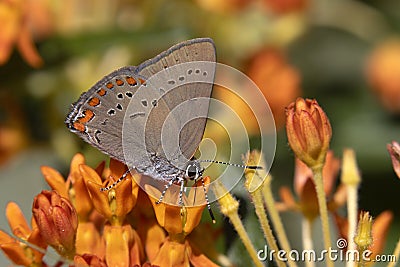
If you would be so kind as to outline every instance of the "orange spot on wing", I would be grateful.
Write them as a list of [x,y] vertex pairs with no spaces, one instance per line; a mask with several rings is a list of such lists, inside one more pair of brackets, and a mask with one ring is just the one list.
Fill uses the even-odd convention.
[[115,81],[118,86],[121,86],[125,83],[120,79],[116,79]]
[[102,96],[106,95],[106,90],[102,88],[97,91],[98,95]]
[[85,125],[82,123],[78,122],[74,122],[73,125],[73,127],[77,130],[81,132],[85,132]]
[[90,99],[88,103],[90,106],[94,107],[100,104],[100,99],[96,97],[94,97]]
[[146,81],[144,79],[140,78],[139,79],[140,83],[144,85],[146,84]]
[[127,83],[132,86],[136,85],[137,83],[135,79],[133,77],[127,76],[126,79]]
[[109,89],[111,89],[115,86],[110,82],[106,84],[106,87]]
[[90,121],[94,116],[94,112],[90,110],[86,110],[83,112],[84,116],[78,119],[78,122],[83,124]]

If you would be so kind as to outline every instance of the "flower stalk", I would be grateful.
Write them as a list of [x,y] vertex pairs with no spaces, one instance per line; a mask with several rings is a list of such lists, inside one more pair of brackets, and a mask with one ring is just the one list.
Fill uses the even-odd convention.
[[[328,118],[325,113],[315,100],[299,98],[289,105],[286,110],[286,128],[288,140],[291,147],[296,156],[308,166],[313,171],[313,177],[317,195],[324,239],[324,247],[328,252],[331,246],[331,240],[329,228],[329,222],[327,206],[322,176],[322,172],[328,150],[332,132],[331,126]],[[326,265],[332,267],[333,263],[329,258]]]
[[[313,225],[311,220],[307,218],[303,217],[302,220],[302,234],[303,250],[306,251],[312,251],[313,249],[312,230],[312,225]],[[305,261],[305,266],[308,267],[314,267],[315,265],[314,261]]]
[[215,194],[218,198],[218,202],[220,206],[220,210],[223,215],[229,218],[230,221],[233,226],[238,234],[241,240],[249,254],[255,266],[260,267],[264,266],[258,257],[255,249],[248,235],[238,214],[239,202],[235,199],[233,197],[220,182],[216,182],[216,184],[213,189]]
[[[250,195],[255,207],[256,215],[257,215],[265,237],[270,248],[276,251],[279,250],[277,243],[271,229],[267,214],[264,208],[264,202],[271,217],[272,222],[275,227],[277,237],[283,249],[287,252],[291,251],[290,245],[274,201],[271,186],[272,176],[266,173],[265,168],[265,162],[260,152],[254,150],[253,152],[248,152],[244,158],[245,165],[250,166],[260,166],[264,169],[245,169],[245,175],[246,179],[245,186]],[[298,266],[296,264],[292,259],[288,258],[288,265],[292,267]],[[284,266],[284,263],[276,260],[278,266]]]
[[[356,231],[356,227],[358,207],[358,187],[361,181],[356,162],[355,155],[354,151],[350,149],[345,149],[343,155],[342,175],[341,179],[342,183],[346,186],[347,196],[347,203],[348,225],[348,250],[353,251],[356,247],[356,246],[352,237],[355,236]],[[346,266],[349,267],[354,266],[354,259],[350,259],[346,262]]]
[[[322,171],[322,165],[312,168],[314,180],[317,196],[319,206],[319,210],[321,218],[322,230],[324,238],[324,248],[328,251],[330,250],[331,246],[331,240],[329,224],[328,210],[327,207],[326,197],[323,184]],[[333,263],[328,257],[327,262],[327,266],[329,267],[333,267]]]

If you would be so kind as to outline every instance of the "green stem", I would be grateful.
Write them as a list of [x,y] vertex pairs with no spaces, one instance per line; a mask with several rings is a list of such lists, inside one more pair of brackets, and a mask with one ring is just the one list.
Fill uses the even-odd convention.
[[[320,166],[317,166],[312,169],[314,176],[314,181],[319,205],[319,209],[321,218],[322,228],[324,239],[324,248],[329,252],[331,248],[331,240],[329,226],[329,222],[327,206],[325,193],[323,185],[322,169],[323,165],[318,165]],[[333,263],[329,257],[328,256],[326,263],[328,267],[334,267]]]
[[[254,203],[255,209],[257,215],[266,239],[269,247],[277,253],[279,252],[279,249],[275,239],[273,235],[272,230],[269,224],[263,203],[263,199],[261,190],[257,190],[252,193],[251,192],[252,199]],[[280,267],[284,267],[286,266],[284,262],[280,261],[275,257],[276,264]]]
[[[357,187],[353,185],[348,185],[346,186],[347,194],[347,202],[348,224],[349,225],[348,232],[348,251],[353,251],[356,249],[356,245],[354,241],[354,237],[356,233],[357,224],[357,220],[358,202]],[[353,267],[355,263],[355,259],[348,259],[346,263],[346,267]],[[349,255],[353,255],[351,252]]]
[[[271,216],[271,220],[275,228],[276,235],[283,249],[288,253],[291,251],[291,248],[285,231],[278,211],[276,208],[275,201],[274,201],[272,192],[270,184],[271,179],[267,178],[266,179],[262,187],[263,191],[263,195],[264,201],[270,216]],[[288,265],[291,267],[297,267],[297,265],[289,256],[288,261]]]
[[[302,232],[303,238],[302,236],[303,246],[303,250],[306,251],[312,251],[313,249],[312,230],[312,221],[304,217],[302,219]],[[313,261],[305,261],[305,266],[308,267],[313,267],[315,266],[315,262]]]
[[252,243],[251,242],[249,237],[239,217],[238,213],[232,213],[228,216],[231,222],[242,241],[244,245],[255,265],[255,266],[259,267],[263,267],[263,265],[258,257],[255,249]]

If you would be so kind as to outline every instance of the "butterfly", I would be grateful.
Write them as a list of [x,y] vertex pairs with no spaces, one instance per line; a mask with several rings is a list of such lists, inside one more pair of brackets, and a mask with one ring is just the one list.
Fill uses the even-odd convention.
[[[152,178],[151,182],[165,182],[162,192],[157,203],[162,202],[167,189],[174,184],[180,185],[179,200],[179,205],[183,204],[182,197],[185,183],[190,180],[196,181],[201,178],[204,170],[200,167],[200,162],[193,157],[202,139],[206,123],[215,72],[216,56],[216,50],[213,40],[209,38],[198,38],[177,44],[153,58],[148,60],[137,66],[129,66],[121,68],[105,76],[80,97],[72,106],[64,122],[70,131],[76,134],[91,145],[113,158],[125,163],[130,169]],[[128,171],[114,183],[102,190],[108,190],[115,186],[126,177]],[[209,211],[211,210],[203,182],[205,197]]]

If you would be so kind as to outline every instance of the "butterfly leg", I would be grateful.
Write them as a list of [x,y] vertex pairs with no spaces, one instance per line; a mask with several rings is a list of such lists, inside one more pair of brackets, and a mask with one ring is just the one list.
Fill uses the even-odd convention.
[[184,180],[180,179],[179,178],[180,183],[180,187],[179,198],[179,205],[182,206],[183,206],[183,198],[184,184]]
[[201,175],[201,179],[202,185],[204,191],[206,202],[207,208],[208,210],[213,223],[216,223],[216,221],[213,213],[211,207],[208,197],[207,191],[205,186],[204,179]]
[[123,175],[116,181],[112,184],[106,187],[100,189],[100,191],[107,191],[113,188],[124,179],[125,179],[129,172],[130,172],[129,168],[127,171],[125,171]]
[[168,184],[166,184],[164,190],[162,192],[160,197],[158,201],[156,201],[156,205],[157,204],[161,203],[166,193],[166,192],[169,188],[170,187],[171,187],[173,183],[179,179],[180,178],[174,178],[170,180]]

